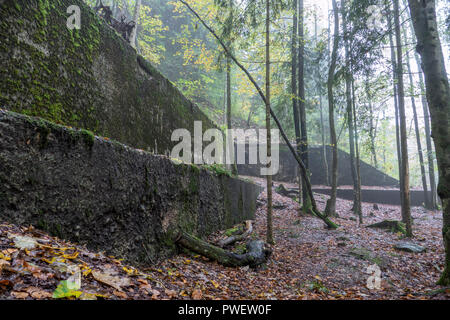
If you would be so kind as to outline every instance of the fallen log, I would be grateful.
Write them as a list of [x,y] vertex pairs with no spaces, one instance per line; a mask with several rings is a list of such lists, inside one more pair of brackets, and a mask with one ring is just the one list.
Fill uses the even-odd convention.
[[220,264],[230,267],[237,267],[248,266],[255,268],[267,261],[272,252],[261,239],[248,242],[246,246],[247,250],[246,254],[237,254],[225,250],[217,246],[215,246],[209,243],[180,230],[175,242],[179,245],[191,251],[216,261]]
[[221,240],[218,242],[218,246],[222,248],[223,248],[230,245],[235,243],[236,242],[244,240],[253,232],[252,222],[249,220],[245,222],[246,226],[246,231],[241,234],[236,234]]

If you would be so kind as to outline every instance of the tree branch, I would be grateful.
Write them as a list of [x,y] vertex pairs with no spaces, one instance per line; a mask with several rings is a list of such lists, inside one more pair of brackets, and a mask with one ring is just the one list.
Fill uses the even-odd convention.
[[[270,113],[288,147],[299,165],[301,169],[302,177],[306,183],[308,194],[311,200],[312,209],[316,215],[326,223],[329,228],[336,229],[338,226],[319,211],[316,204],[312,190],[311,183],[307,173],[307,170],[305,165],[299,156],[290,142],[286,134],[283,129],[279,120],[275,114],[272,108],[270,108]],[[267,100],[265,95],[260,87],[252,76],[248,71],[236,58],[231,52],[213,29],[209,26],[206,23],[192,7],[188,3],[183,0],[178,0],[183,4],[189,9],[189,10],[202,24],[217,40],[220,44],[225,52],[233,61],[246,75],[252,84],[253,84],[265,105],[267,104]]]

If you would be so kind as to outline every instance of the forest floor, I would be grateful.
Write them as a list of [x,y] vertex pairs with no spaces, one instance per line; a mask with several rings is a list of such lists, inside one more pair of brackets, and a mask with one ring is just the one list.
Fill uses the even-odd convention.
[[[400,207],[379,205],[377,210],[370,204],[363,203],[364,223],[361,227],[351,211],[352,202],[338,199],[337,206],[339,217],[334,219],[341,227],[337,230],[327,230],[322,221],[309,215],[299,215],[299,204],[274,192],[274,239],[273,253],[267,264],[258,270],[244,268],[226,268],[197,255],[181,254],[150,268],[138,269],[125,264],[120,260],[49,236],[31,227],[20,227],[0,222],[0,299],[46,299],[66,297],[84,299],[309,299],[450,299],[450,290],[435,285],[443,267],[444,254],[441,231],[442,214],[416,207],[412,209],[415,237],[412,242],[427,248],[426,252],[417,254],[394,250],[393,246],[402,239],[401,235],[377,229],[368,229],[366,225],[388,219],[400,220]],[[265,239],[266,192],[260,194],[254,227],[255,237]],[[381,271],[381,288],[370,290],[366,287],[371,274],[367,273],[368,266],[378,265]],[[326,196],[317,195],[318,208],[324,210]],[[211,235],[210,242],[218,239],[222,234]],[[264,185],[263,179],[251,178],[256,182]]]

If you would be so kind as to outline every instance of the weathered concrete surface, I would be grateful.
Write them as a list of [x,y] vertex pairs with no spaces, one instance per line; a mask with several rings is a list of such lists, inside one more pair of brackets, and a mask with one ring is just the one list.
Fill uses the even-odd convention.
[[87,131],[73,130],[38,119],[5,111],[0,109],[0,219],[19,224],[31,224],[62,238],[87,245],[93,250],[103,250],[110,254],[138,264],[152,263],[175,252],[175,247],[170,240],[171,233],[176,225],[188,232],[201,236],[220,229],[228,228],[237,223],[254,217],[256,199],[261,189],[254,184],[194,166],[176,163],[165,157],[130,148],[116,142],[95,137]]
[[[202,121],[203,130],[214,127],[213,123],[192,103],[188,100],[148,62],[143,58],[118,34],[102,20],[82,0],[6,0],[0,2],[0,107],[25,114],[44,118],[54,122],[90,130],[97,134],[112,138],[128,145],[161,154],[167,154],[175,143],[171,141],[171,134],[174,129],[185,128],[193,132],[194,120]],[[69,30],[66,25],[67,19],[70,15],[66,11],[71,4],[81,7],[81,30]]]
[[[361,193],[361,200],[364,202],[380,204],[397,205],[401,205],[400,190],[390,189],[366,189],[362,188]],[[424,206],[425,202],[424,190],[410,190],[410,206]],[[337,197],[342,199],[349,200],[353,200],[354,198],[353,189],[337,189]],[[313,187],[313,192],[326,195],[331,195],[331,188],[319,188]],[[432,194],[429,192],[429,196]]]
[[[292,154],[285,145],[280,145],[280,170],[278,174],[274,176],[274,181],[291,182],[295,182],[298,176],[298,164]],[[367,163],[360,161],[360,167],[362,185],[367,186],[398,186],[399,182],[395,179],[383,173]],[[312,185],[326,185],[326,171],[323,165],[323,156],[322,147],[317,147],[309,146],[309,160],[311,179]],[[338,150],[338,185],[353,185],[351,174],[349,154],[341,150]],[[238,165],[239,174],[249,176],[260,176],[260,165]],[[327,156],[329,167],[329,172],[331,172],[332,154],[331,148],[327,147]],[[246,147],[246,154],[248,160],[248,147]]]

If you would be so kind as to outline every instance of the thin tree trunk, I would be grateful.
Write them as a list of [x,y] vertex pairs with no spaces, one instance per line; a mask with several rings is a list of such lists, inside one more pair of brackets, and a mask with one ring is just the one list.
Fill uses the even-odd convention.
[[369,109],[370,115],[370,125],[369,132],[370,144],[370,148],[372,160],[372,162],[375,168],[378,168],[378,164],[376,152],[375,141],[376,137],[374,124],[373,121],[374,116],[373,111],[372,97],[370,91],[369,84],[369,80],[367,76],[365,87],[366,85],[366,93],[368,100]]
[[[226,119],[227,129],[230,130],[232,129],[232,115],[231,110],[232,112],[231,87],[231,60],[228,56],[227,58],[226,77],[227,96],[226,94]],[[236,175],[238,174],[237,167],[235,160],[235,158],[233,158],[229,168],[235,176]],[[227,137],[227,139],[228,147],[234,149],[234,141],[230,140],[231,137]]]
[[[293,147],[280,122],[273,110],[269,107],[270,114],[278,128],[283,139],[300,168],[303,179],[305,179],[308,192],[311,202],[313,213],[319,218],[324,221],[328,228],[333,229],[337,229],[339,226],[332,221],[325,215],[320,212],[317,207],[308,173],[306,168],[302,160]],[[267,107],[267,99],[263,91],[251,74],[236,58],[230,51],[225,44],[217,34],[200,16],[185,0],[179,0],[182,4],[186,6],[189,10],[215,38],[237,66],[244,72],[248,79],[253,85],[264,103]]]
[[351,87],[352,87],[353,104],[352,105],[353,110],[354,128],[355,143],[356,159],[357,180],[356,201],[355,208],[356,206],[359,218],[359,223],[362,224],[363,222],[362,201],[361,194],[361,179],[360,168],[361,164],[360,159],[359,142],[359,137],[357,128],[356,105],[356,96],[355,91],[354,80],[352,79]]
[[[297,78],[297,74],[298,40],[298,10],[298,4],[297,0],[294,0],[293,9],[294,9],[293,22],[292,47],[292,93],[293,97],[292,101],[293,105],[293,110],[294,124],[296,139],[296,145],[298,154],[301,154],[301,142],[300,121],[298,105],[298,100]],[[302,195],[302,179],[300,171],[298,174],[299,188],[299,200],[301,203]]]
[[358,211],[357,194],[358,185],[356,168],[355,159],[355,141],[354,132],[353,111],[353,107],[351,89],[352,80],[350,58],[350,51],[348,37],[348,31],[346,18],[345,16],[346,4],[345,0],[341,0],[341,10],[343,27],[345,56],[345,64],[346,70],[345,77],[346,93],[345,91],[346,98],[346,102],[347,110],[349,139],[350,153],[350,166],[353,183],[354,202],[353,209],[355,214],[359,215]]
[[421,90],[421,100],[424,117],[425,131],[427,151],[428,169],[430,185],[431,194],[430,205],[431,205],[430,209],[434,210],[437,209],[437,197],[436,182],[433,151],[433,146],[432,142],[431,133],[430,116],[428,108],[428,104],[425,92],[425,86],[421,66],[420,59],[416,52],[415,55],[416,62],[419,72],[419,83]]
[[443,239],[446,251],[446,256],[444,264],[445,269],[438,284],[450,286],[450,90],[447,73],[445,67],[445,62],[438,32],[435,2],[434,0],[421,1],[413,0],[408,0],[415,32],[417,39],[417,50],[422,58],[422,66],[425,76],[426,89],[431,118],[432,131],[436,149],[436,153],[439,171],[439,180],[438,193],[442,201],[443,207]]
[[136,3],[133,18],[134,23],[135,21],[135,26],[130,36],[130,43],[133,48],[136,48],[137,42],[138,31],[139,21],[141,6],[141,0],[136,0]]
[[[436,181],[434,165],[433,146],[431,136],[430,121],[430,117],[428,109],[428,104],[425,92],[425,86],[423,76],[423,72],[419,57],[416,51],[414,55],[419,77],[419,84],[421,92],[421,100],[424,117],[425,132],[427,151],[428,169],[431,194],[430,204],[429,208],[433,210],[437,209],[437,198]],[[414,38],[415,34],[414,27],[412,21],[410,21],[410,27],[411,33]],[[407,5],[407,0],[402,0],[405,5]],[[411,14],[408,10],[408,17],[411,18]]]
[[[393,38],[392,32],[389,32],[389,38],[391,53],[391,60],[393,72],[393,85],[395,116],[396,140],[396,146],[399,177],[400,190],[402,190],[403,181],[401,173],[401,161],[402,157],[401,156],[400,135],[399,114],[398,100],[397,77],[397,69],[396,56]],[[393,30],[393,22],[392,15],[388,12],[389,28],[391,30]],[[403,199],[400,195],[401,203],[402,208],[403,206]]]
[[[270,112],[271,108],[270,83],[270,0],[266,0],[266,118],[267,140],[267,153],[269,160],[271,157],[271,123]],[[267,177],[267,195],[268,199],[267,210],[267,240],[266,238],[267,243],[272,244],[274,243],[273,234],[272,211],[272,175],[268,174]],[[270,162],[268,166],[270,169]]]
[[[307,130],[306,107],[305,87],[304,74],[304,0],[299,0],[299,13],[298,18],[299,22],[298,27],[299,40],[298,61],[298,79],[299,111],[301,127],[301,144],[300,142],[301,157],[305,166],[308,171],[309,169],[308,140]],[[307,190],[306,189],[306,183],[303,178],[301,181],[302,185],[302,194],[303,210],[306,214],[306,212],[310,211],[310,202]]]
[[[231,80],[231,59],[229,55],[227,55],[226,60],[226,119],[226,125],[228,130],[232,130],[232,103]],[[235,157],[233,157],[230,162],[229,169],[233,175],[238,175],[237,166],[235,161]],[[235,149],[234,142],[231,137],[227,137],[227,142],[230,152],[230,154],[235,153],[230,151]],[[233,21],[233,0],[229,0],[229,9],[230,15],[229,17],[230,21]],[[227,45],[230,49],[232,45],[230,40]]]
[[[414,95],[414,82],[410,62],[410,57],[409,52],[406,55],[406,63],[409,76],[410,88],[411,103],[413,111],[414,122],[415,128],[416,142],[418,150],[420,168],[421,172],[422,184],[424,192],[425,205],[426,209],[431,207],[429,196],[426,176],[422,146],[420,135],[420,131],[415,100]],[[405,28],[403,28],[403,32],[405,41],[407,44],[407,33]]]
[[[321,129],[322,155],[323,166],[325,173],[326,181],[326,185],[329,185],[328,166],[326,148],[325,127],[324,122],[323,107],[322,94],[320,78],[319,79],[320,71],[320,66],[321,65],[317,64],[317,72],[316,76],[317,78],[316,89],[319,97],[319,101],[320,121]],[[318,38],[318,25],[317,12],[315,12],[314,19],[315,28],[314,28],[315,36],[316,42]]]
[[397,50],[397,70],[398,92],[398,101],[400,120],[400,131],[401,153],[402,158],[401,173],[403,180],[403,185],[401,191],[401,197],[403,201],[402,212],[402,219],[405,224],[407,237],[413,237],[410,206],[409,173],[408,151],[407,136],[407,130],[405,106],[404,94],[403,71],[403,56],[400,25],[399,0],[394,0],[394,20],[396,40]]
[[333,89],[337,58],[337,54],[339,43],[339,14],[336,0],[332,0],[334,15],[334,41],[330,67],[329,70],[327,87],[328,86],[329,113],[330,135],[330,139],[333,157],[332,162],[331,196],[327,203],[325,213],[329,216],[336,216],[337,181],[338,175],[338,164],[337,141],[334,116],[334,102]]

